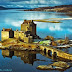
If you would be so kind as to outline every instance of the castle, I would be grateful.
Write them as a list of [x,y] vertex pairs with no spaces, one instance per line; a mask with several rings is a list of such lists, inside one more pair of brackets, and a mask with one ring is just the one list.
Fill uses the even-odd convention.
[[20,40],[26,43],[32,43],[33,41],[33,39],[36,35],[37,37],[36,32],[36,24],[32,21],[34,20],[24,20],[24,21],[21,25],[21,31],[18,30],[14,31],[10,28],[11,29],[7,29],[3,28],[1,32],[1,40],[3,41],[10,38],[15,38]]

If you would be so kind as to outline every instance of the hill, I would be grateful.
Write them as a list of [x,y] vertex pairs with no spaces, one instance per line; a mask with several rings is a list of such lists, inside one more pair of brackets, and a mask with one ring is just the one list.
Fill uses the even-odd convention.
[[60,6],[48,7],[41,7],[32,9],[24,10],[25,11],[43,11],[54,12],[52,11],[57,12],[71,12],[72,14],[72,5],[60,5]]
[[2,6],[0,6],[0,10],[3,10],[8,9]]

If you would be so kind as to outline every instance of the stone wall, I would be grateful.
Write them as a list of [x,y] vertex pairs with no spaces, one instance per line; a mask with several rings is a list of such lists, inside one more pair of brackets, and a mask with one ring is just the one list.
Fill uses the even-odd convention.
[[28,37],[24,37],[24,42],[27,43],[32,43],[33,41],[34,40],[30,37],[32,36]]
[[33,35],[36,35],[36,24],[32,23],[27,23],[29,24],[21,24],[21,31],[27,32],[25,31],[31,31],[32,36]]
[[26,37],[26,33],[25,35],[24,32],[20,31],[14,31],[14,37],[19,39],[25,42],[26,43],[32,43],[33,41],[32,36],[30,36]]
[[24,36],[25,36],[24,32],[20,31],[14,31],[14,37],[19,39],[24,40]]
[[5,40],[9,38],[9,32],[7,31],[2,31],[1,34],[1,41]]

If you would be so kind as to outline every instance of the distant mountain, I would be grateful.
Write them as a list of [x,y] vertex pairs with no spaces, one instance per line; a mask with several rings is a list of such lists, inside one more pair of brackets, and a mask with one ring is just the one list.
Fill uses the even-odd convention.
[[52,11],[57,12],[71,12],[72,14],[72,5],[60,5],[60,6],[48,7],[41,7],[32,9],[24,10],[25,11],[43,11],[54,12]]
[[5,10],[8,9],[2,6],[0,6],[0,10]]
[[31,8],[22,8],[24,7],[20,8],[21,7],[13,8],[6,8],[2,6],[0,6],[0,10],[12,9],[33,9]]

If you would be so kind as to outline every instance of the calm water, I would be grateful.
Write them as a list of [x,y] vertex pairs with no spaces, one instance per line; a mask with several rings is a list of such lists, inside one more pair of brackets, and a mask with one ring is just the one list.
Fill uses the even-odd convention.
[[[51,63],[52,63],[53,60],[44,56],[40,53],[32,53],[26,52],[10,51],[5,51],[5,52],[1,50],[0,51],[0,69],[10,69],[14,72],[19,72],[17,71],[21,72],[19,71],[24,72],[61,72],[59,71],[54,71],[56,70],[50,71],[52,70],[48,71],[44,71],[38,70],[35,68],[39,65],[47,65]],[[12,28],[14,30],[19,29],[20,31],[20,26],[24,19],[30,20],[33,19],[41,19],[56,18],[70,18],[70,16],[69,16],[64,13],[47,12],[27,12],[15,10],[0,10],[0,41],[1,39],[1,31],[3,27],[6,28]],[[56,23],[58,24],[52,23],[47,23],[35,22],[37,25],[37,33],[40,37],[44,38],[45,36],[50,35],[54,36],[56,38],[64,38],[66,33],[67,38],[68,36],[70,40],[71,38],[72,40],[72,20],[65,20],[67,21],[63,20],[65,21],[60,21],[63,23]],[[65,71],[67,72],[71,72],[72,70],[72,68],[70,68]],[[71,50],[72,48],[68,49],[70,50],[66,50],[66,51],[71,53],[72,54]],[[35,59],[39,59],[38,61]],[[9,52],[9,56],[8,54]]]

